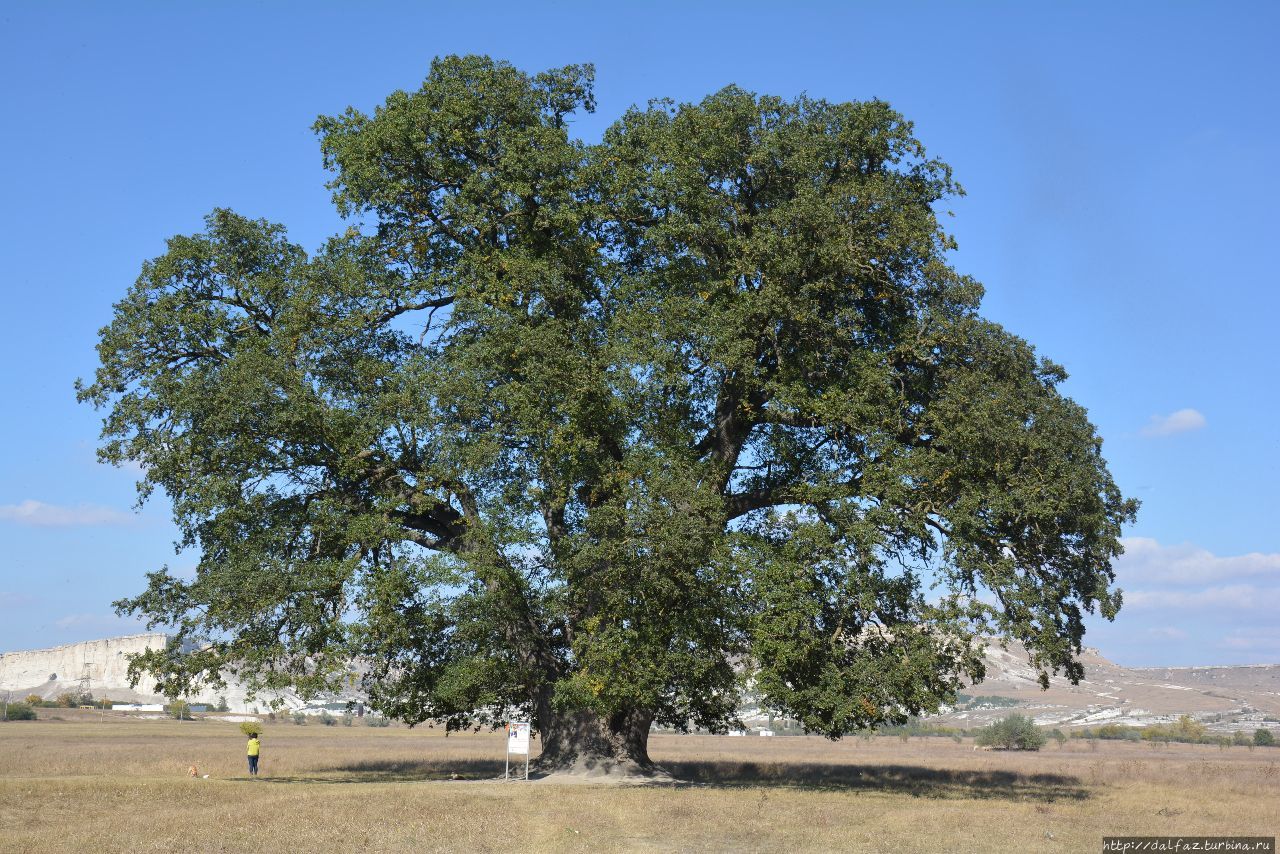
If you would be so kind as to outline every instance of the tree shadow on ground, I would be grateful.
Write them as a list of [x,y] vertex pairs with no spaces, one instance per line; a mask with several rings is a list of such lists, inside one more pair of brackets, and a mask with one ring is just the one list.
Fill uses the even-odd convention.
[[[475,759],[437,760],[410,760],[378,759],[351,762],[327,768],[317,768],[313,773],[301,775],[266,776],[258,778],[261,782],[288,783],[298,782],[317,783],[380,783],[467,780],[491,780],[502,776],[505,763],[501,760]],[[523,774],[524,768],[522,760],[517,768],[514,762],[511,769],[513,774]]]
[[1092,795],[1078,777],[1058,774],[1024,774],[1012,771],[948,769],[913,765],[874,765],[807,763],[761,763],[716,761],[677,761],[662,763],[675,779],[688,784],[721,787],[769,787],[851,791],[873,791],[936,799],[971,798],[1027,801],[1085,800]]
[[[743,788],[747,787],[800,788],[813,790],[878,792],[934,799],[989,799],[1045,802],[1086,800],[1092,794],[1078,777],[1058,774],[1024,774],[1012,771],[951,769],[901,764],[890,765],[818,763],[762,763],[719,761],[674,761],[661,763],[676,786]],[[501,760],[459,758],[452,760],[370,759],[317,769],[312,775],[262,777],[263,782],[370,783],[449,781],[491,781],[502,777],[505,763]],[[512,765],[512,775],[523,774],[523,762]],[[543,776],[535,769],[530,772],[533,779]]]

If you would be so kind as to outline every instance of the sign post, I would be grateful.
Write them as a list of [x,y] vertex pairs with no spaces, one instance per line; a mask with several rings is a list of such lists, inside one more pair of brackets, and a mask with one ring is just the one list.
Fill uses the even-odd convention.
[[507,724],[507,749],[506,766],[504,770],[504,780],[509,778],[511,756],[523,754],[525,758],[524,780],[528,781],[530,728],[530,722],[518,722],[514,721]]

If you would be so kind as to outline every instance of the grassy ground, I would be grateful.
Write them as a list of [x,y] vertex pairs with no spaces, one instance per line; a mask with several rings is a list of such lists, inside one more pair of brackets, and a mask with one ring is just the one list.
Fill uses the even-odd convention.
[[[677,786],[632,787],[492,782],[502,771],[503,739],[492,735],[442,737],[438,731],[270,723],[264,726],[262,777],[249,781],[244,773],[243,740],[235,723],[101,719],[65,713],[66,720],[0,724],[0,851],[500,851],[1100,851],[1102,835],[1276,835],[1280,818],[1280,750],[1176,745],[1165,748],[1110,742],[1049,747],[1037,754],[981,753],[946,739],[851,739],[836,744],[815,738],[652,737],[651,754],[688,783]],[[211,779],[187,777],[191,764]]]

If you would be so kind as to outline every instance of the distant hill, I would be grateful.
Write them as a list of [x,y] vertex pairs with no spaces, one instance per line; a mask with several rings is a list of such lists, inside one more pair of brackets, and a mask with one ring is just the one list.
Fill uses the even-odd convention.
[[967,726],[983,725],[1014,710],[1034,717],[1038,723],[1061,727],[1090,725],[1114,721],[1137,727],[1172,721],[1182,714],[1190,714],[1217,731],[1252,730],[1265,718],[1280,719],[1280,665],[1232,666],[1189,668],[1125,668],[1104,658],[1097,649],[1087,648],[1082,657],[1086,678],[1074,686],[1062,677],[1051,678],[1049,690],[1042,690],[1023,648],[1013,643],[1006,650],[993,643],[987,648],[987,678],[966,692],[972,697],[998,697],[1018,703],[1010,707],[991,703],[989,709],[972,700],[938,718]]
[[[1051,677],[1049,690],[1041,690],[1035,670],[1028,664],[1025,649],[1011,642],[1006,649],[992,641],[986,652],[987,677],[965,691],[961,702],[929,720],[945,726],[975,728],[1014,712],[1028,715],[1042,725],[1066,728],[1117,722],[1137,727],[1170,722],[1184,714],[1193,715],[1215,732],[1252,731],[1264,721],[1280,719],[1280,665],[1234,666],[1187,668],[1125,668],[1104,658],[1097,649],[1087,648],[1082,657],[1086,678],[1074,686],[1064,677]],[[756,726],[766,725],[768,714],[754,706],[744,711],[747,722]]]
[[[0,653],[0,691],[8,691],[15,699],[35,694],[45,699],[53,699],[65,693],[79,694],[86,690],[97,699],[105,698],[124,703],[161,703],[166,699],[149,691],[155,686],[144,679],[136,689],[130,687],[127,672],[129,656],[153,648],[162,648],[170,638],[161,633],[145,633],[63,645],[51,648]],[[224,689],[207,690],[187,698],[192,701],[213,704],[224,698],[231,712],[266,712],[272,699],[278,700],[285,711],[318,711],[326,706],[339,711],[348,700],[359,703],[366,699],[359,691],[351,691],[306,701],[289,691],[268,694],[249,699],[245,687],[230,680]]]
[[[961,703],[932,719],[941,724],[973,728],[1018,710],[1045,726],[1074,727],[1113,722],[1142,726],[1170,721],[1189,713],[1215,731],[1252,730],[1266,720],[1280,720],[1280,665],[1227,666],[1184,668],[1124,668],[1106,659],[1096,649],[1086,648],[1082,659],[1087,677],[1074,687],[1064,678],[1052,677],[1048,691],[1042,691],[1024,649],[1014,643],[1005,648],[993,642],[986,649],[987,679],[967,690]],[[96,697],[132,702],[157,702],[163,699],[147,692],[145,681],[137,692],[129,687],[126,672],[128,655],[167,642],[163,634],[140,634],[43,649],[0,653],[0,689],[18,697],[33,693],[49,699],[86,687]],[[189,699],[212,703],[224,696],[233,712],[267,711],[269,698],[247,699],[244,687],[232,684],[224,690],[208,691]],[[362,702],[367,698],[355,688],[355,671],[351,690],[308,703],[289,691],[275,695],[287,710],[317,710],[323,706],[339,707],[349,701]],[[745,722],[763,727],[769,719],[768,713],[749,701],[742,710]]]

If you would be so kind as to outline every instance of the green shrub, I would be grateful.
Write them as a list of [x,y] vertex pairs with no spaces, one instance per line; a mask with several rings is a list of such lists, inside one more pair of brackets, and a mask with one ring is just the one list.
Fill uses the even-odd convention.
[[1253,733],[1253,743],[1258,746],[1274,746],[1276,742],[1273,734],[1269,729],[1259,728]]
[[1013,714],[978,731],[976,738],[977,745],[1022,750],[1039,750],[1045,743],[1046,737],[1030,718],[1017,714]]
[[1250,745],[1254,743],[1251,738],[1243,731],[1236,731],[1232,737],[1232,741],[1233,745],[1240,746]]
[[984,707],[991,708],[1009,708],[1021,705],[1022,701],[1008,697],[993,695],[981,695],[973,696],[963,693],[957,693],[955,708],[961,709],[975,709]]
[[319,716],[320,722],[326,726],[334,726],[337,722],[333,715],[332,715],[327,711],[322,711]]
[[179,720],[191,720],[191,712],[189,704],[185,701],[181,700],[175,700],[166,706],[166,712],[172,717]]
[[306,715],[299,712],[291,714],[291,721],[296,725],[306,725]]
[[36,713],[30,704],[23,702],[5,703],[5,718],[10,721],[31,720],[35,720],[37,716]]
[[1186,715],[1182,715],[1176,723],[1165,725],[1154,725],[1144,729],[1141,736],[1144,740],[1164,742],[1203,743],[1210,741],[1205,725]]
[[366,715],[365,722],[367,727],[381,728],[388,727],[390,724],[389,720],[384,717],[371,715]]
[[352,726],[353,724],[354,715],[349,711],[342,715],[341,720],[343,726],[348,727]]

